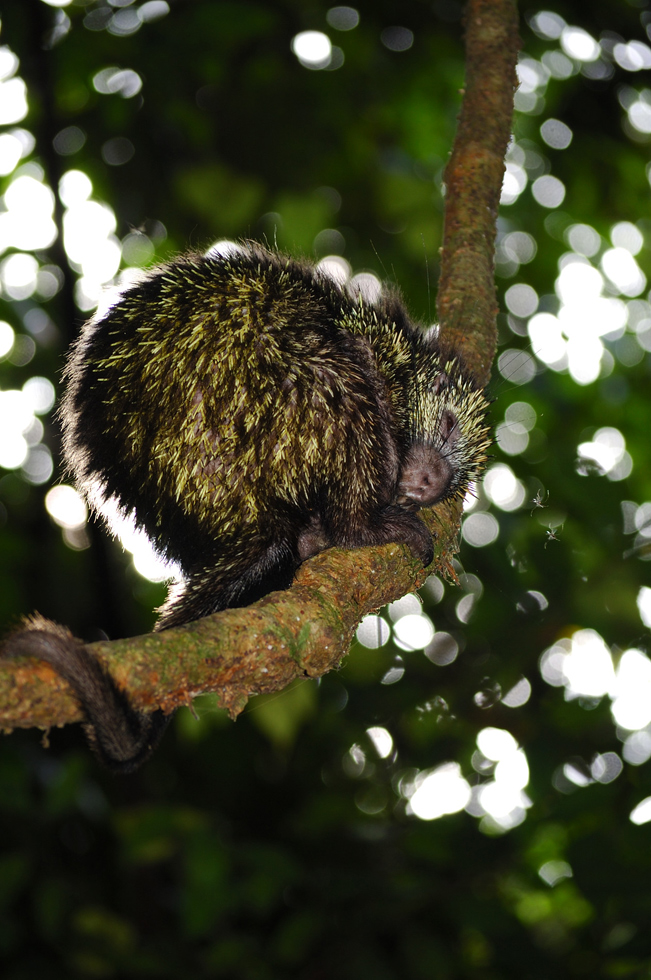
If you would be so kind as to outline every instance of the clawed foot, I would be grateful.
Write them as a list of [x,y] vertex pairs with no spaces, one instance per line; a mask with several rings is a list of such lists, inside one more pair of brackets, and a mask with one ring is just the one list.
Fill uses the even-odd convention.
[[382,513],[382,522],[383,541],[387,543],[391,542],[407,544],[415,557],[426,567],[433,561],[434,553],[432,534],[417,514],[395,506],[389,506]]

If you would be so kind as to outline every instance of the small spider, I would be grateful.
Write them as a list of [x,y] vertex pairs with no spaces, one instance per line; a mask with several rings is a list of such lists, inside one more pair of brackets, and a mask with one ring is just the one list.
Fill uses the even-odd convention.
[[532,498],[533,508],[531,514],[532,516],[536,509],[542,508],[546,508],[548,506],[544,501],[549,499],[549,491],[538,490],[534,498]]
[[544,546],[546,550],[547,544],[551,541],[558,541],[559,538],[556,532],[562,531],[564,525],[560,525],[555,528],[549,528],[546,533],[546,540]]

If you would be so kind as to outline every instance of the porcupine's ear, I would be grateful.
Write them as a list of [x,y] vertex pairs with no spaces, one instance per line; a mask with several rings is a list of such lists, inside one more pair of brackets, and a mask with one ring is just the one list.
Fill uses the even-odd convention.
[[149,715],[136,711],[103,666],[68,629],[37,615],[25,619],[21,629],[10,635],[0,646],[0,658],[27,656],[48,662],[69,684],[85,715],[84,729],[91,747],[103,764],[114,772],[129,773],[142,764],[156,747],[171,717],[158,710]]

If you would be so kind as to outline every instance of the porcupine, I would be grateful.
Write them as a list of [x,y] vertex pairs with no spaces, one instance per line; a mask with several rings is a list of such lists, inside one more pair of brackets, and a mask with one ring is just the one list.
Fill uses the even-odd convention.
[[[68,386],[61,408],[66,462],[92,504],[112,499],[144,529],[161,554],[181,566],[185,581],[171,590],[156,627],[164,630],[229,607],[247,605],[274,590],[289,588],[299,563],[326,548],[403,542],[426,567],[433,557],[432,537],[416,511],[444,499],[462,495],[482,469],[489,440],[485,424],[486,398],[455,355],[442,353],[435,338],[414,325],[397,293],[388,289],[372,304],[311,265],[246,242],[221,254],[184,256],[157,268],[125,292],[109,311],[88,321],[65,368]],[[126,772],[147,757],[165,723],[163,713],[137,714],[81,644],[54,633],[37,624],[30,629],[39,639],[33,654],[49,661],[71,684],[86,713],[91,741],[105,763]],[[22,632],[21,651],[27,650],[29,632]]]

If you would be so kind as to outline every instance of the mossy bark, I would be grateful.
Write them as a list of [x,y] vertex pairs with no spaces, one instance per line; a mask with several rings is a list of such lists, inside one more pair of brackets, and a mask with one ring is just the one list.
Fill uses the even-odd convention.
[[461,353],[467,367],[482,386],[488,383],[496,346],[496,324],[497,306],[494,276],[494,256],[497,214],[504,172],[504,158],[510,137],[514,92],[517,82],[515,69],[519,47],[517,8],[515,0],[469,0],[465,14],[466,74],[463,102],[452,153],[445,171],[446,198],[440,276],[437,304],[442,344]]

